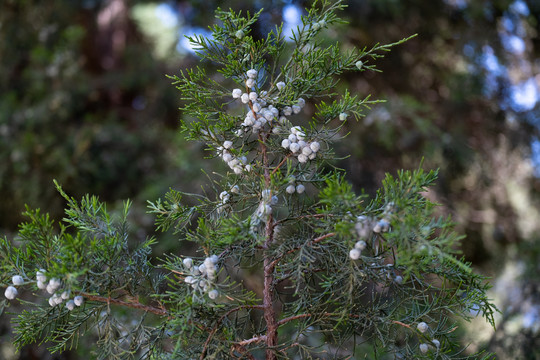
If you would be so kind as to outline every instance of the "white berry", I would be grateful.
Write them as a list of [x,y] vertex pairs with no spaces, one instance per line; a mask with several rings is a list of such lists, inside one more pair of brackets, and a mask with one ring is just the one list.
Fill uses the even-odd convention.
[[433,339],[432,342],[436,347],[438,350],[440,347],[440,343],[437,339]]
[[417,325],[417,329],[422,333],[425,333],[428,329],[429,328],[427,324],[425,322],[421,322]]
[[427,344],[423,343],[419,346],[421,352],[423,353],[427,353],[429,349]]
[[254,79],[256,78],[258,73],[257,70],[253,69],[251,69],[247,71],[246,74],[248,77],[249,78]]
[[300,149],[300,145],[298,143],[294,143],[294,142],[290,144],[290,150],[294,153],[298,152]]
[[25,282],[24,281],[23,277],[19,275],[16,275],[12,277],[12,283],[17,286],[21,285]]
[[365,241],[361,240],[357,242],[356,241],[355,248],[356,248],[362,251],[363,250],[365,249],[367,244],[366,243]]
[[45,283],[47,280],[46,275],[45,277],[45,272],[47,272],[43,269],[40,269],[40,270],[36,272],[36,280],[39,282]]
[[193,266],[193,262],[192,258],[186,257],[188,258],[183,259],[183,263],[185,267],[189,269]]
[[298,157],[298,161],[301,163],[306,163],[308,161],[308,157],[307,156],[303,154],[299,154]]
[[294,193],[296,189],[294,185],[289,185],[288,187],[287,185],[286,191],[288,194],[292,194]]
[[359,70],[362,68],[363,64],[363,62],[359,60],[359,61],[356,62],[355,65]]
[[285,106],[287,107],[284,107],[282,111],[283,113],[283,115],[288,116],[292,115],[293,110],[292,109],[290,106]]
[[214,289],[214,290],[209,291],[208,294],[209,298],[213,300],[217,298],[219,294],[217,290]]
[[6,289],[4,294],[5,296],[8,300],[12,300],[16,298],[18,294],[18,293],[17,289],[13,286],[8,286]]
[[247,93],[243,93],[241,96],[241,99],[242,103],[247,104],[249,101],[249,95]]
[[248,88],[251,88],[255,86],[255,80],[252,78],[248,78],[250,79],[247,79],[245,83]]
[[236,38],[241,39],[243,38],[245,34],[244,34],[243,30],[238,30],[235,34]]
[[242,93],[242,90],[237,88],[232,91],[232,97],[236,99],[241,97]]
[[301,184],[297,186],[296,187],[296,192],[300,194],[304,192],[305,190],[305,186]]
[[347,114],[343,112],[339,114],[339,120],[341,121],[345,121],[347,119],[348,115],[349,114]]
[[359,249],[355,248],[352,248],[349,253],[349,257],[353,260],[357,260],[359,259],[361,255],[361,251]]
[[276,86],[280,92],[283,88],[284,88],[286,84],[283,82],[281,81],[277,83]]
[[84,299],[83,297],[79,295],[80,296],[76,296],[73,300],[76,306],[80,306],[84,303]]
[[319,142],[313,141],[310,145],[311,150],[315,153],[319,151],[320,150],[320,146]]
[[75,307],[75,302],[73,300],[69,300],[66,304],[66,306],[70,311],[74,309]]

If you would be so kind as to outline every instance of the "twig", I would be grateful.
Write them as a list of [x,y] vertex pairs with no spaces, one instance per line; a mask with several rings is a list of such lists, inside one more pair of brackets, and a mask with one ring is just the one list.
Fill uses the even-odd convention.
[[145,312],[149,312],[161,316],[166,316],[169,314],[167,310],[163,308],[158,308],[151,306],[142,304],[136,299],[135,302],[131,301],[130,302],[112,298],[93,295],[86,293],[80,293],[80,295],[89,300],[101,302],[104,302],[108,304],[113,304],[132,308],[145,311]]
[[200,359],[203,360],[206,355],[207,350],[210,343],[219,326],[223,320],[231,314],[237,311],[239,311],[243,309],[261,309],[265,308],[261,305],[244,305],[232,309],[228,311],[218,319],[218,320],[212,329],[207,339],[204,344],[203,349],[201,353]]
[[259,342],[266,341],[266,335],[259,335],[261,336],[256,336],[249,339],[234,343],[237,345],[244,346],[254,343]]
[[413,328],[409,325],[402,322],[396,320],[392,320],[392,323],[400,325],[409,329],[411,329]]

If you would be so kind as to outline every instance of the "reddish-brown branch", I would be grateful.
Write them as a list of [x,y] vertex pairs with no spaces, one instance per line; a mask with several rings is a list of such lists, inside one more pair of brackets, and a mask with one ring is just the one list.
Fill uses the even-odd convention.
[[232,309],[228,311],[218,319],[218,320],[210,332],[209,336],[208,337],[203,346],[203,349],[201,353],[200,359],[203,360],[206,355],[207,350],[210,343],[214,335],[218,329],[218,327],[224,319],[233,313],[244,309],[263,309],[263,305],[243,305],[245,306],[240,306]]
[[158,308],[151,306],[142,304],[137,300],[134,299],[130,301],[126,301],[112,298],[105,297],[84,293],[80,293],[80,295],[89,300],[107,303],[108,304],[112,304],[132,308],[155,314],[161,316],[168,316],[168,311],[163,308]]
[[285,163],[288,158],[290,158],[291,154],[287,154],[282,160],[273,170],[271,174],[274,175],[281,166]]
[[[275,266],[270,256],[268,249],[273,241],[274,229],[275,224],[271,213],[267,219],[265,230],[265,241],[263,247],[263,274],[264,278],[263,283],[263,316],[266,323],[266,360],[276,360],[276,355],[273,349],[276,347],[278,338],[278,326],[273,302],[274,292],[274,272]],[[271,177],[269,169],[269,162],[265,140],[268,139],[259,135],[264,172],[264,179],[267,190],[271,183]]]
[[393,320],[392,323],[400,325],[409,329],[411,329],[413,328],[409,325],[399,321],[395,320]]

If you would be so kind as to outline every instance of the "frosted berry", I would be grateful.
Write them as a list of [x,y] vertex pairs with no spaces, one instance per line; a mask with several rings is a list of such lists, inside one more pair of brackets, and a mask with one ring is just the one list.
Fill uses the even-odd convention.
[[188,258],[183,259],[183,263],[185,267],[189,269],[192,268],[193,264],[193,260],[192,259],[188,257]]
[[84,303],[84,299],[83,297],[79,295],[80,296],[76,296],[73,300],[76,306],[80,306]]
[[428,330],[429,326],[424,322],[421,322],[417,325],[417,329],[422,333],[424,333]]
[[8,286],[6,289],[4,294],[5,296],[8,300],[12,300],[16,298],[18,294],[18,293],[17,289],[13,286]]
[[13,285],[14,285],[18,286],[23,284],[24,283],[24,279],[20,275],[16,275],[12,277],[12,281]]
[[359,249],[361,251],[365,249],[367,245],[365,241],[361,240],[355,243],[355,248]]
[[299,154],[298,157],[298,161],[301,163],[306,163],[308,161],[308,157],[307,156],[303,154]]
[[251,78],[247,79],[245,83],[248,88],[251,88],[255,86],[255,80]]
[[40,270],[36,272],[36,280],[39,282],[45,283],[47,281],[47,277],[45,276],[45,272],[47,272],[43,269],[40,269]]
[[427,353],[429,349],[427,344],[423,343],[419,346],[421,352],[425,354],[426,353]]
[[242,95],[242,90],[240,89],[234,89],[232,92],[232,97],[236,99],[241,97]]
[[296,192],[300,194],[304,192],[305,190],[305,186],[301,184],[299,185],[297,185],[296,188]]
[[353,260],[357,260],[359,259],[361,255],[361,251],[359,249],[355,248],[352,248],[349,253],[349,257]]
[[257,70],[253,69],[251,69],[247,71],[246,74],[250,79],[254,79],[256,78],[258,73]]

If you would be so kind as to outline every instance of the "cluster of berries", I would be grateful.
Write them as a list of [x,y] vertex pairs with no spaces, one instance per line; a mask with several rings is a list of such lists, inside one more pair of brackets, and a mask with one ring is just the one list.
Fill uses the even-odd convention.
[[193,259],[188,257],[183,260],[183,264],[189,275],[185,277],[184,282],[190,285],[196,291],[202,294],[207,294],[210,299],[215,300],[219,295],[218,290],[212,288],[217,278],[217,264],[219,259],[217,255],[213,255],[206,258],[201,264],[197,266],[193,263]]
[[218,147],[218,154],[227,164],[234,172],[235,174],[239,175],[244,171],[248,172],[252,170],[251,164],[247,164],[247,156],[235,156],[232,150],[233,142],[228,140],[223,142],[223,146]]
[[[44,268],[40,270],[36,272],[36,286],[41,289],[52,295],[49,299],[49,305],[52,307],[56,306],[67,300],[66,306],[69,310],[73,310],[77,306],[81,306],[84,302],[84,298],[79,295],[70,300],[71,294],[69,290],[65,290],[60,294],[56,292],[62,285],[60,280],[56,278],[52,278],[47,283],[47,279]],[[10,300],[15,299],[18,294],[18,292],[15,286],[19,286],[24,284],[24,280],[22,276],[18,275],[12,276],[12,285],[7,287],[5,291],[5,297]]]
[[[266,127],[267,123],[271,127],[273,132],[278,133],[281,131],[278,125],[284,125],[288,124],[288,120],[286,116],[299,113],[305,105],[305,99],[299,98],[296,104],[289,106],[284,106],[281,110],[269,103],[273,101],[266,90],[259,93],[256,90],[258,73],[256,69],[251,69],[246,72],[245,84],[247,89],[247,93],[237,88],[232,91],[232,97],[235,99],[240,99],[242,103],[247,104],[250,108],[241,124],[242,128],[237,130],[235,134],[240,137],[243,133],[251,130],[254,133],[258,133]],[[278,91],[282,91],[287,85],[281,81],[275,84]]]
[[289,183],[290,184],[286,187],[286,191],[288,194],[292,194],[296,192],[299,194],[302,194],[305,190],[305,186],[302,184],[300,184],[296,185],[296,179],[293,174],[290,178]]
[[271,215],[273,210],[272,206],[278,204],[278,197],[272,194],[271,189],[264,189],[261,193],[261,201],[256,212],[255,216],[262,221],[266,221],[269,215]]
[[320,143],[316,141],[310,142],[305,142],[305,134],[298,125],[290,128],[290,133],[287,138],[283,139],[281,143],[282,147],[291,151],[297,158],[300,163],[305,163],[309,160],[313,160],[320,149]]
[[[429,345],[435,346],[434,347],[438,350],[440,347],[440,341],[436,339],[433,339],[431,343],[432,344],[421,343],[419,346],[420,351],[425,354],[429,351]],[[425,333],[427,330],[428,332],[429,326],[424,322],[420,322],[417,326],[417,330],[421,333]]]

